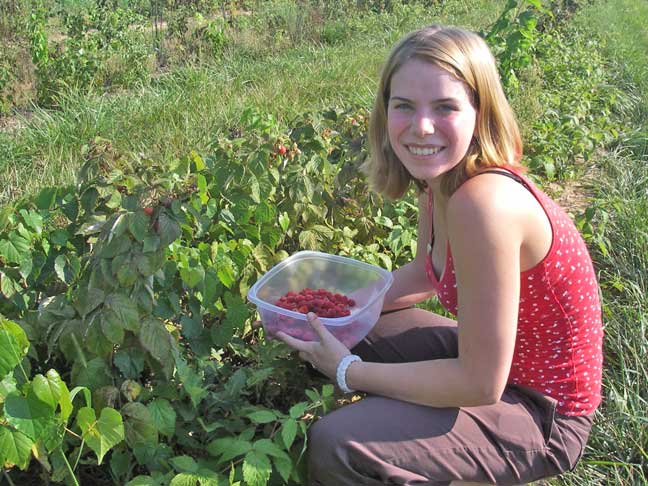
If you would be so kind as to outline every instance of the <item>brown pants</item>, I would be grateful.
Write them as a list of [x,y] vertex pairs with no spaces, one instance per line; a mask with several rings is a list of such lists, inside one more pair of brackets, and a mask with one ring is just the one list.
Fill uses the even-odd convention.
[[[461,408],[434,408],[378,396],[370,396],[334,411],[316,422],[309,430],[308,466],[311,486],[446,485],[455,480],[502,485],[517,485],[556,475],[574,468],[584,449],[592,424],[592,416],[568,417],[555,413],[556,401],[528,388],[510,385],[496,405]],[[371,334],[351,351],[367,361],[388,362],[406,362],[457,357],[457,330],[455,322],[419,309],[408,309],[382,316]]]

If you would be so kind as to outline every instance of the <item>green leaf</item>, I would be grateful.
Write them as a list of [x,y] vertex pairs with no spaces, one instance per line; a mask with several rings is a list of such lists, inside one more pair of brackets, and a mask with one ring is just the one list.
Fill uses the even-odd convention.
[[7,396],[11,393],[17,392],[16,384],[16,380],[11,373],[3,378],[0,382],[0,404],[2,404]]
[[277,470],[286,483],[288,483],[292,472],[293,466],[292,460],[287,454],[286,457],[273,457],[272,460]]
[[275,216],[276,212],[275,207],[269,204],[265,201],[262,201],[255,210],[255,218],[257,222],[262,223],[267,223],[273,220]]
[[175,470],[181,472],[185,472],[194,473],[198,471],[199,467],[198,463],[191,457],[186,455],[182,455],[171,458],[169,461]]
[[113,362],[125,377],[131,379],[138,379],[144,368],[144,356],[139,349],[131,348],[126,349],[122,348],[114,354]]
[[25,255],[29,253],[30,249],[29,242],[24,238],[13,231],[8,235],[9,239],[0,240],[0,256],[3,256],[9,262],[19,264]]
[[283,212],[279,217],[279,222],[281,229],[285,232],[287,231],[290,225],[290,219],[287,212]]
[[81,285],[75,293],[74,307],[82,318],[84,318],[103,303],[105,298],[105,294],[103,290],[99,288],[86,285]]
[[140,319],[136,302],[127,296],[122,294],[114,293],[106,297],[104,304],[105,307],[115,313],[116,317],[124,328],[133,331],[139,331]]
[[318,250],[318,242],[317,238],[316,233],[310,230],[304,230],[299,235],[299,241],[300,247],[306,250]]
[[99,420],[96,420],[94,409],[87,407],[82,407],[77,414],[77,423],[82,431],[85,442],[97,455],[98,464],[101,464],[103,458],[110,449],[124,440],[124,425],[120,413],[114,409],[107,407],[102,409]]
[[121,410],[124,418],[124,422],[126,441],[131,448],[138,446],[143,446],[151,448],[155,448],[158,443],[158,430],[154,423],[149,410],[146,406],[138,402],[131,402],[123,406]]
[[36,211],[30,210],[21,209],[19,212],[21,215],[27,226],[33,230],[39,235],[42,233],[43,219]]
[[0,316],[0,378],[3,378],[17,366],[26,355],[29,347],[29,342],[23,329],[15,323]]
[[46,377],[49,387],[52,391],[54,398],[55,396],[60,407],[61,417],[66,422],[72,412],[73,408],[70,392],[65,382],[61,378],[57,371],[51,368],[46,374]]
[[281,435],[286,449],[290,449],[296,437],[298,425],[295,419],[290,418],[285,421],[282,426],[281,431]]
[[4,412],[7,422],[30,438],[35,441],[42,437],[43,433],[54,419],[54,411],[48,404],[40,400],[32,391],[28,391],[27,396],[23,397],[18,393],[9,394],[6,398],[4,406]]
[[178,223],[164,212],[160,212],[158,219],[158,234],[160,238],[160,247],[166,247],[181,236],[181,229]]
[[287,459],[290,460],[290,458],[288,454],[271,440],[269,439],[260,439],[253,444],[253,449],[269,456]]
[[250,486],[266,486],[272,471],[272,467],[269,458],[264,454],[253,450],[246,454],[243,464],[243,477],[245,482]]
[[245,454],[252,449],[252,443],[248,441],[232,437],[226,437],[217,439],[208,444],[207,449],[208,453],[216,457],[221,456],[219,460],[221,462],[226,462],[232,459]]
[[73,368],[73,378],[72,382],[82,387],[86,387],[93,391],[100,388],[103,386],[112,385],[112,374],[110,368],[104,359],[97,357],[88,361],[84,367],[82,363],[77,362]]
[[294,419],[298,419],[303,416],[308,406],[308,402],[301,402],[297,404],[296,404],[290,408],[289,413],[290,417]]
[[14,464],[23,470],[27,469],[31,456],[31,449],[34,443],[30,438],[18,430],[14,430],[4,425],[0,425],[0,465],[11,468]]
[[67,255],[61,254],[56,257],[55,262],[55,271],[60,280],[67,284],[71,284],[78,276],[80,272],[80,260],[76,255],[72,254]]
[[275,413],[269,410],[259,410],[261,411],[256,411],[246,415],[252,422],[258,424],[262,424],[269,423],[274,421],[278,418]]
[[193,265],[187,268],[180,268],[180,275],[182,280],[189,288],[193,288],[203,281],[205,276],[205,272],[203,266],[198,264],[199,265]]
[[125,336],[125,333],[122,320],[118,319],[115,313],[108,310],[108,311],[102,313],[100,317],[100,323],[103,334],[111,343],[118,345],[122,344]]
[[178,378],[186,392],[190,397],[193,405],[197,408],[199,404],[207,394],[207,390],[204,385],[204,379],[202,375],[196,372],[181,358],[176,360],[176,366]]
[[222,481],[216,473],[209,471],[202,470],[197,473],[180,473],[173,478],[169,484],[169,486],[225,486],[230,484],[222,478]]
[[130,287],[136,282],[139,275],[133,265],[129,263],[120,267],[117,273],[117,279],[121,287]]
[[143,252],[146,253],[150,252],[154,252],[158,250],[160,246],[160,237],[157,235],[150,235],[145,237],[143,241]]
[[147,235],[151,223],[150,218],[143,210],[139,210],[135,212],[128,215],[128,229],[130,233],[134,238],[137,242],[143,242]]
[[160,434],[164,435],[170,438],[174,436],[175,430],[176,418],[176,414],[175,410],[168,400],[161,398],[156,398],[146,406],[149,410],[152,420]]
[[0,292],[8,299],[12,298],[16,293],[20,291],[20,285],[11,278],[4,272],[0,271]]
[[152,318],[148,318],[143,321],[139,334],[139,339],[143,347],[158,361],[163,365],[172,366],[173,364],[172,346],[171,341],[172,337],[166,329],[162,321]]

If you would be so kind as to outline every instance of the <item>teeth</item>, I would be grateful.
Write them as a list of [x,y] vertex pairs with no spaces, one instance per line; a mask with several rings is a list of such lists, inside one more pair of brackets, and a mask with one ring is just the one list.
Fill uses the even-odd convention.
[[416,147],[412,146],[408,146],[408,150],[415,155],[424,156],[434,155],[434,154],[438,153],[441,149],[440,147],[428,148]]

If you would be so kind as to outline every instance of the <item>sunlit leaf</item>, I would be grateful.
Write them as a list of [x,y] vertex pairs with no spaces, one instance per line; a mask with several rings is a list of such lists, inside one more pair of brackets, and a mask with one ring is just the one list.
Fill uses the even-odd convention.
[[98,464],[101,464],[103,458],[108,451],[116,445],[123,441],[125,436],[122,418],[119,412],[112,408],[107,407],[102,409],[98,421],[96,418],[94,409],[87,407],[82,407],[77,414],[77,423],[82,431],[85,442],[97,455]]

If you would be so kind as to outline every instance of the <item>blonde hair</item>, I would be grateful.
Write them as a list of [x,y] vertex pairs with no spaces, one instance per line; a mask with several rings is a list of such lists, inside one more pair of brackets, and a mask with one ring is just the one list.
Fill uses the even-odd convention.
[[447,71],[466,84],[477,114],[475,137],[462,161],[442,177],[441,190],[448,197],[467,179],[490,167],[508,167],[524,170],[520,163],[522,152],[522,143],[518,126],[513,112],[503,91],[494,57],[483,39],[474,33],[460,28],[437,25],[432,25],[407,34],[397,43],[391,52],[383,68],[369,126],[369,139],[370,157],[362,167],[373,189],[391,199],[399,199],[408,189],[412,180],[421,191],[425,189],[427,183],[413,178],[395,154],[389,141],[387,126],[387,107],[389,102],[392,76],[409,60],[414,59],[429,62]]

